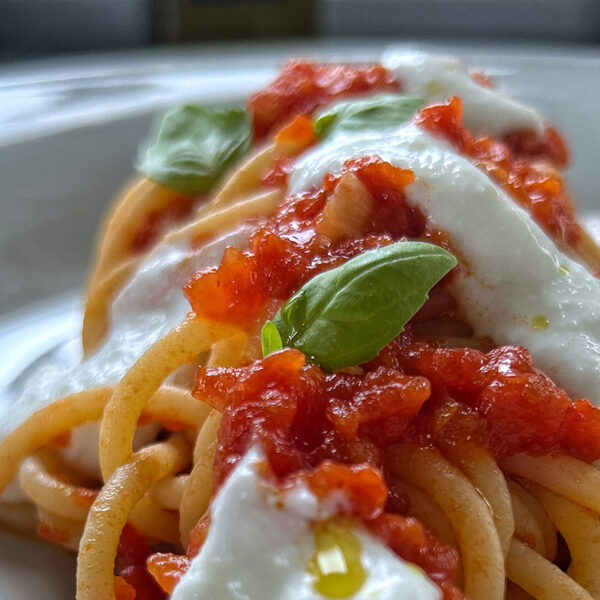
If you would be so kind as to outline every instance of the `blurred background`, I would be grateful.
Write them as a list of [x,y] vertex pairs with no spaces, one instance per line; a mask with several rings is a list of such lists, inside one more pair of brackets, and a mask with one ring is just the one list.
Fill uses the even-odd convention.
[[29,56],[143,47],[157,45],[223,40],[347,37],[352,36],[370,37],[381,36],[399,38],[543,41],[600,44],[600,0],[239,0],[0,0],[0,59],[7,61]]

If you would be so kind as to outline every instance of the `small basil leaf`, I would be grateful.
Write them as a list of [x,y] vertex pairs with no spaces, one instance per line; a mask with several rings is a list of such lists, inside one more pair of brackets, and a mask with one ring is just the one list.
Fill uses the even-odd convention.
[[340,102],[331,105],[316,116],[313,126],[316,135],[321,138],[325,137],[336,131],[349,131],[369,128],[374,129],[383,129],[393,127],[412,118],[417,111],[424,105],[424,100],[420,98],[395,94],[377,94],[367,98]]
[[245,110],[237,108],[233,109],[215,110],[196,105],[189,104],[167,111],[159,127],[145,147],[140,150],[138,162],[138,170],[169,187],[186,194],[201,193],[209,191],[228,168],[247,151],[250,145],[251,135],[251,123]]
[[381,349],[403,331],[405,325],[418,311],[427,300],[429,290],[458,263],[450,253],[438,246],[421,242],[398,242],[393,244],[363,253],[339,267],[317,275],[292,296],[274,317],[273,321],[281,335],[283,345],[297,348],[305,353],[310,360],[319,364],[324,370],[331,371],[365,362],[376,356]]
[[261,342],[263,357],[265,357],[272,353],[282,349],[283,346],[281,337],[277,328],[273,322],[268,320],[265,323],[261,331]]

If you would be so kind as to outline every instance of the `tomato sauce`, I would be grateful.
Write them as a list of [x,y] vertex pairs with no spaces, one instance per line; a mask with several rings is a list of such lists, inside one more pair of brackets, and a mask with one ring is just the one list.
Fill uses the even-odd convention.
[[172,593],[175,587],[189,568],[191,563],[192,558],[198,554],[205,541],[208,534],[210,517],[208,516],[200,520],[192,530],[189,537],[189,543],[186,555],[180,555],[172,553],[156,553],[149,556],[146,563],[146,568],[163,591],[168,594]]
[[452,582],[459,560],[452,550],[430,537],[418,522],[405,516],[407,502],[385,477],[386,456],[393,444],[411,441],[426,447],[459,443],[469,438],[487,448],[498,458],[522,451],[538,455],[561,451],[588,462],[600,458],[600,412],[585,399],[573,401],[536,368],[527,349],[506,345],[485,353],[469,348],[448,348],[416,340],[410,328],[390,344],[375,359],[362,366],[362,374],[336,373],[328,374],[307,363],[300,351],[287,349],[242,368],[199,368],[193,395],[211,403],[223,412],[214,469],[215,483],[218,488],[252,445],[259,443],[265,452],[274,477],[284,486],[304,480],[319,498],[339,489],[348,500],[347,514],[362,519],[366,526],[388,544],[400,557],[420,565],[443,590],[446,598],[460,598]]
[[485,354],[471,348],[443,348],[421,342],[412,342],[406,346],[406,335],[402,343],[392,342],[370,365],[370,369],[381,365],[392,366],[412,376],[418,375],[427,378],[433,392],[424,409],[411,425],[409,436],[415,436],[423,444],[437,441],[451,443],[470,438],[489,448],[497,457],[522,452],[537,454],[563,452],[590,463],[600,458],[600,411],[586,399],[571,400],[566,393],[536,368],[528,350],[518,346],[504,346],[496,348]]
[[283,302],[305,282],[322,271],[334,267],[367,250],[391,243],[400,239],[420,239],[446,246],[450,244],[448,237],[430,228],[424,215],[406,202],[403,188],[414,180],[412,172],[392,166],[376,157],[366,157],[362,159],[348,161],[344,170],[354,172],[373,196],[374,206],[364,226],[362,234],[335,242],[316,232],[316,225],[326,203],[334,192],[340,173],[335,177],[326,176],[323,189],[311,193],[288,197],[273,216],[251,237],[249,250],[244,252],[228,247],[219,266],[196,274],[183,289],[196,315],[237,325],[248,329],[265,317],[265,311],[271,300]]
[[448,592],[446,598],[461,597],[452,585],[458,566],[458,556],[454,551],[431,537],[418,522],[402,515],[387,512],[388,489],[382,474],[386,445],[403,440],[405,432],[431,393],[429,383],[421,376],[408,376],[397,369],[380,366],[363,375],[353,375],[345,373],[327,374],[315,366],[306,364],[304,356],[298,350],[283,350],[247,367],[199,369],[193,394],[202,399],[221,397],[223,414],[214,469],[216,486],[220,485],[251,446],[259,442],[266,454],[274,476],[285,486],[304,480],[318,497],[324,497],[336,490],[343,491],[347,500],[347,514],[362,519],[367,527],[383,538],[398,555],[419,565]]
[[133,598],[140,600],[165,600],[166,596],[155,582],[146,569],[146,561],[152,551],[146,538],[130,525],[125,525],[119,543],[115,568],[115,591],[117,600],[129,600]]
[[574,208],[561,176],[555,169],[549,170],[536,165],[531,159],[549,154],[556,154],[558,162],[566,161],[566,149],[558,133],[552,129],[548,130],[546,141],[538,141],[530,134],[525,133],[508,136],[506,144],[488,137],[475,138],[462,126],[462,103],[456,96],[446,103],[423,108],[415,119],[422,127],[434,135],[446,139],[461,153],[467,156],[528,211],[536,222],[557,242],[575,246],[580,239],[582,231],[575,218]]
[[[573,401],[536,368],[527,350],[520,347],[500,347],[485,353],[469,348],[445,348],[441,344],[423,341],[409,323],[405,331],[357,373],[327,373],[307,363],[301,352],[288,349],[241,368],[199,368],[193,394],[223,412],[214,469],[215,485],[217,489],[252,445],[260,442],[275,478],[284,486],[303,478],[318,497],[337,489],[346,493],[350,515],[359,518],[400,556],[421,566],[442,589],[446,599],[462,597],[452,583],[459,562],[455,552],[431,537],[418,522],[405,516],[408,502],[385,476],[387,451],[394,444],[411,441],[426,447],[474,440],[498,457],[519,452],[542,454],[559,451],[590,462],[600,457],[600,412],[586,400]],[[424,216],[407,206],[402,189],[414,179],[411,173],[372,157],[348,161],[344,170],[357,175],[376,201],[363,233],[334,245],[316,235],[315,225],[342,175],[326,176],[321,190],[287,199],[280,209],[252,238],[249,250],[225,257],[220,267],[198,275],[185,290],[196,313],[245,326],[265,314],[260,312],[272,299],[286,300],[302,283],[324,268],[331,268],[368,248],[403,238],[431,238],[450,246],[445,234],[428,230]],[[476,143],[444,107],[421,115],[425,126],[471,153]],[[220,312],[211,306],[206,312],[207,298],[218,298]],[[443,290],[444,280],[434,289]],[[445,311],[446,303],[436,303]]]
[[[540,160],[548,161],[558,168],[568,164],[568,149],[556,128],[548,127],[541,138],[535,131],[513,131],[499,141],[488,137],[475,138],[462,126],[462,104],[457,97],[444,104],[424,108],[416,119],[429,131],[451,141],[461,153],[468,155],[476,165],[484,170],[515,199],[528,210],[537,223],[556,240],[573,246],[580,240],[581,228],[576,222],[572,201],[557,170],[540,167],[536,162]],[[317,65],[313,63],[293,62],[285,66],[279,77],[269,86],[252,97],[249,106],[253,116],[256,139],[261,139],[278,128],[289,123],[280,133],[281,141],[299,143],[304,148],[314,143],[314,136],[308,125],[307,115],[338,96],[380,91],[397,91],[401,89],[401,82],[397,82],[389,71],[379,65],[361,68],[336,65]],[[275,185],[284,181],[288,170],[280,164],[265,179],[266,185]],[[475,72],[473,79],[489,88],[492,83],[480,73]],[[300,119],[293,120],[298,115],[302,115]]]
[[358,67],[346,65],[326,65],[309,62],[300,62],[294,61],[287,64],[277,78],[265,88],[252,96],[249,103],[249,109],[253,117],[255,140],[264,139],[268,134],[288,123],[297,115],[310,114],[317,108],[338,97],[381,91],[395,91],[400,87],[391,73],[381,65]]

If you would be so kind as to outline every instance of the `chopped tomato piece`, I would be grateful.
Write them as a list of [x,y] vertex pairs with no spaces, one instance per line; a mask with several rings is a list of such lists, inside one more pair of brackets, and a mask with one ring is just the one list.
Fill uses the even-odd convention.
[[196,314],[203,317],[220,321],[225,321],[235,324],[243,324],[256,317],[266,298],[266,294],[255,284],[254,269],[254,262],[251,257],[234,248],[228,248],[225,252],[221,265],[217,268],[196,274],[184,288],[184,292]]
[[146,569],[146,561],[151,552],[147,539],[128,523],[123,530],[119,543],[115,567],[115,573],[134,589],[136,600],[165,600],[165,595],[157,585]]
[[306,474],[306,479],[311,490],[320,498],[326,498],[336,492],[343,492],[345,498],[348,502],[352,515],[367,519],[375,518],[382,513],[386,502],[388,491],[381,474],[377,469],[367,465],[354,465],[348,466],[324,460],[313,472]]
[[130,585],[120,576],[114,576],[114,584],[116,600],[135,600],[136,596],[136,590]]
[[399,515],[384,514],[366,523],[372,532],[386,542],[388,546],[402,558],[421,567],[434,582],[438,583],[444,592],[444,599],[462,598],[462,594],[454,587],[453,583],[458,572],[459,564],[459,556],[455,550],[432,537],[416,519]]
[[147,560],[146,567],[149,573],[164,592],[171,595],[175,587],[189,568],[191,560],[188,556],[169,553],[157,553],[150,556]]
[[298,115],[293,121],[280,130],[276,137],[276,141],[278,145],[283,146],[289,151],[297,154],[315,143],[316,139],[313,128],[311,119],[305,115]]

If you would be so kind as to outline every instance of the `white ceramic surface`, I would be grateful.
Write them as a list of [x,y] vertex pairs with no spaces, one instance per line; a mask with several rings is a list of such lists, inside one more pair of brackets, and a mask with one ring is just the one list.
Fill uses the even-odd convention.
[[[145,136],[153,113],[170,104],[189,99],[213,103],[239,101],[270,78],[285,59],[293,55],[338,59],[365,60],[376,58],[385,45],[381,43],[339,42],[335,44],[223,47],[71,58],[0,67],[0,270],[2,284],[0,288],[0,389],[19,373],[27,360],[46,353],[60,341],[71,339],[79,332],[80,294],[97,224],[110,198],[132,171],[138,141]],[[569,175],[572,190],[585,213],[600,209],[600,171],[597,167],[600,126],[596,113],[600,94],[600,50],[549,47],[408,45],[415,48],[451,53],[489,72],[500,86],[536,107],[565,133],[574,155]],[[0,534],[0,600],[43,598],[47,600],[73,598],[74,561],[72,557],[34,541]],[[66,361],[77,357],[76,343],[60,349]],[[0,391],[0,412],[11,400],[11,394]]]

